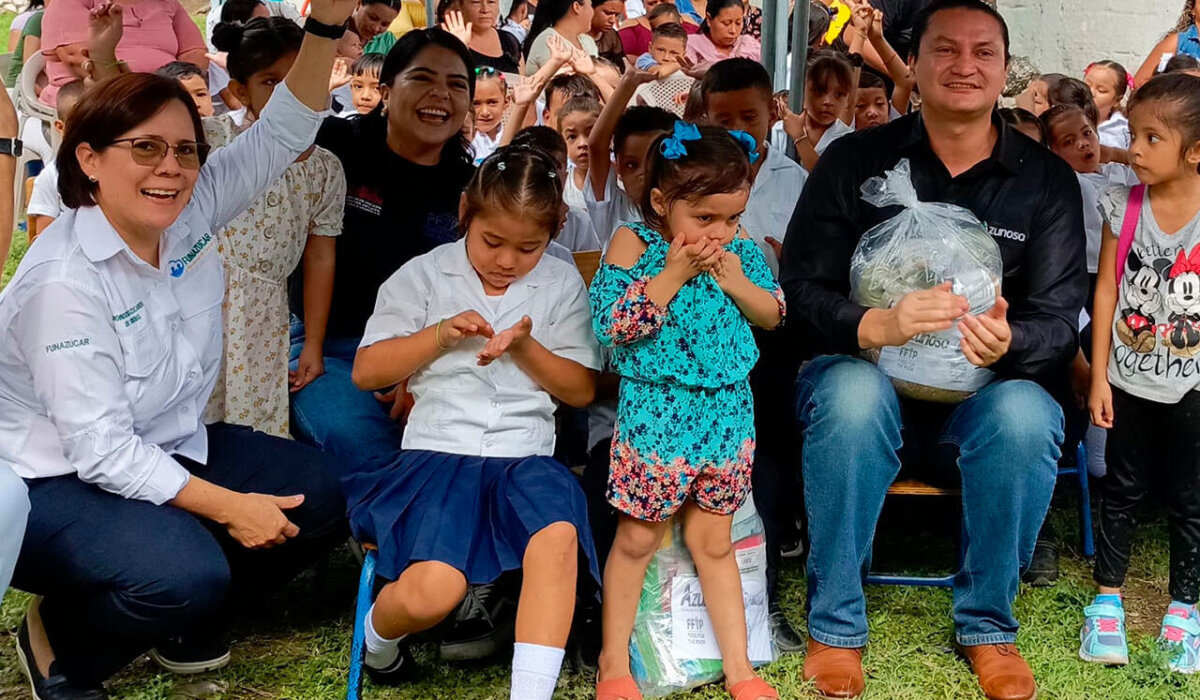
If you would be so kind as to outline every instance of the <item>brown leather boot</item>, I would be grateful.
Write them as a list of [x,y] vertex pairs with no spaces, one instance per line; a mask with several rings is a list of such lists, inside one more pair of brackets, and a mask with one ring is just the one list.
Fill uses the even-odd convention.
[[854,649],[831,647],[809,638],[807,652],[803,668],[803,679],[814,681],[818,693],[825,697],[836,698],[855,698],[862,693],[865,685],[861,662],[862,649]]
[[973,646],[959,646],[960,653],[970,662],[982,689],[989,700],[1034,700],[1037,695],[1036,683],[1031,670],[1014,644],[986,644]]

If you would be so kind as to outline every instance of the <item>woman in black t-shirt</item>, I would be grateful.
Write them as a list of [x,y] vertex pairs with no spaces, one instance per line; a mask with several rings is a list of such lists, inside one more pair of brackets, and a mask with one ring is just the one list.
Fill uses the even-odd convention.
[[443,0],[439,10],[439,22],[461,40],[468,44],[469,52],[477,67],[491,67],[501,72],[519,74],[524,71],[524,61],[519,40],[511,34],[497,29],[499,18],[499,0]]
[[[343,232],[337,241],[334,291],[325,337],[325,373],[292,397],[292,426],[296,436],[353,463],[354,468],[387,462],[399,450],[401,433],[389,414],[395,397],[360,391],[351,382],[351,367],[365,324],[373,311],[379,286],[404,263],[458,237],[458,208],[460,196],[473,171],[472,158],[461,128],[471,104],[475,81],[474,66],[466,47],[451,34],[436,28],[409,32],[390,51],[380,72],[381,105],[374,112],[350,119],[328,118],[317,135],[317,144],[333,152],[343,164],[347,185]],[[303,343],[304,329],[293,322],[293,358]],[[293,293],[293,303],[303,298],[301,293]]]

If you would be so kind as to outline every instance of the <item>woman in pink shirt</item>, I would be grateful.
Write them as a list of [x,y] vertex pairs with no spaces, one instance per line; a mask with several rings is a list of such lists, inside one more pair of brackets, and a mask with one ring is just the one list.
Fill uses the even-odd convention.
[[[132,72],[152,72],[172,61],[183,61],[207,70],[206,45],[200,30],[177,0],[140,0],[123,5],[123,34],[116,52],[117,58],[126,63]],[[42,53],[46,60],[45,71],[50,83],[40,94],[40,100],[54,107],[59,86],[84,77],[83,64],[86,59],[86,45],[89,34],[89,15],[94,8],[106,4],[108,0],[58,0],[48,4],[43,17]]]
[[760,60],[761,48],[759,41],[751,36],[743,34],[745,7],[740,0],[708,0],[703,23],[700,32],[689,37],[687,49],[687,58],[701,71],[711,64],[724,59],[736,57],[745,57],[756,61]]

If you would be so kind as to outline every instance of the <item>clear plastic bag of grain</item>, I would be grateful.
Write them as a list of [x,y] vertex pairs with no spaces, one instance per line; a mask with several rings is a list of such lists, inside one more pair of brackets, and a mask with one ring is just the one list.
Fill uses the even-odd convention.
[[[971,314],[978,315],[992,308],[1000,292],[1003,269],[999,248],[982,222],[971,212],[957,205],[920,201],[912,183],[910,164],[906,158],[885,174],[868,180],[862,187],[863,199],[876,207],[902,206],[902,211],[863,234],[851,259],[851,300],[871,308],[892,308],[905,294],[951,282],[953,293],[967,297]],[[918,335],[903,346],[864,351],[864,355],[888,375],[900,396],[942,403],[958,403],[972,395],[995,378],[990,370],[971,365],[960,349],[961,334],[955,325],[949,330]]]

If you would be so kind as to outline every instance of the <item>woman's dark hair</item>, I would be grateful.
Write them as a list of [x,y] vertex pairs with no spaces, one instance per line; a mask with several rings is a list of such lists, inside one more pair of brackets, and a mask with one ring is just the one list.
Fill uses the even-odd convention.
[[744,6],[741,0],[709,0],[705,12],[705,17],[700,26],[700,32],[706,36],[710,35],[709,21],[716,18],[723,10],[735,7],[744,13]]
[[613,134],[613,147],[614,153],[619,154],[623,151],[627,140],[634,135],[648,133],[667,132],[671,130],[676,120],[675,116],[662,108],[642,105],[635,105],[627,109],[619,118]]
[[814,87],[820,94],[824,94],[834,89],[836,85],[842,85],[848,93],[854,86],[852,65],[839,53],[829,49],[819,51],[813,54],[808,63],[806,77],[806,82]]
[[350,74],[353,76],[370,75],[378,78],[381,73],[385,58],[382,54],[374,53],[364,54],[354,61],[350,67]]
[[1168,126],[1180,132],[1183,144],[1182,158],[1186,151],[1200,141],[1200,78],[1186,73],[1171,73],[1156,76],[1135,91],[1129,103],[1128,111],[1131,116],[1134,110],[1141,107],[1153,108],[1158,119]]
[[226,0],[222,6],[219,15],[219,22],[248,22],[253,16],[253,12],[260,6],[264,6],[263,0]]
[[1106,68],[1112,71],[1116,75],[1117,84],[1114,89],[1117,106],[1124,99],[1129,89],[1130,81],[1130,76],[1126,69],[1120,64],[1114,61],[1106,59],[1092,63],[1084,70],[1085,77],[1093,68],[1100,67]]
[[212,41],[217,50],[228,52],[227,69],[231,78],[246,85],[254,74],[268,68],[285,56],[296,53],[300,50],[304,32],[294,21],[283,17],[253,18],[244,24],[220,22],[214,27]]
[[815,0],[811,0],[809,14],[808,43],[810,52],[817,50],[824,45],[824,38],[829,29],[832,20],[828,7]]
[[516,134],[509,145],[514,148],[520,147],[537,149],[549,155],[557,162],[567,160],[567,146],[562,136],[555,130],[549,126],[535,125],[523,129]]
[[85,175],[77,160],[76,148],[86,142],[94,151],[101,152],[111,146],[112,142],[152,118],[174,99],[182,104],[191,118],[196,142],[206,144],[201,120],[193,99],[178,81],[150,73],[130,73],[120,75],[99,83],[86,91],[74,108],[67,122],[56,160],[59,173],[58,190],[66,208],[77,208],[95,205],[96,184]]
[[439,0],[435,10],[435,18],[439,24],[444,23],[446,13],[454,9],[459,8],[460,0]]
[[546,231],[548,241],[557,233],[563,211],[562,197],[564,184],[558,176],[559,164],[552,156],[538,149],[510,146],[498,150],[481,163],[464,190],[464,206],[459,223],[461,231],[465,235],[473,218],[482,212],[499,210],[529,220]]
[[[437,46],[455,53],[463,63],[467,77],[469,98],[473,99],[475,88],[475,65],[467,47],[451,34],[438,27],[423,29],[417,29],[407,32],[396,42],[388,53],[380,70],[379,85],[393,86],[397,76],[411,64],[423,50],[431,46]],[[470,149],[470,143],[460,132],[458,137],[452,138],[443,146],[442,158],[473,163],[474,159]],[[378,116],[382,115],[385,104],[382,99],[371,114]]]
[[1080,79],[1068,77],[1064,77],[1052,82],[1047,80],[1047,99],[1050,106],[1063,105],[1073,105],[1082,109],[1094,125],[1098,123],[1098,112],[1090,88]]
[[30,0],[25,12],[31,12],[37,9],[44,7],[44,0]]
[[1048,139],[1047,130],[1041,119],[1028,110],[1019,108],[1003,108],[998,110],[999,115],[1005,123],[1015,126],[1020,126],[1031,125],[1036,129],[1039,135],[1038,141],[1043,145],[1047,145]]
[[674,18],[675,23],[681,23],[682,17],[677,7],[672,2],[662,2],[651,10],[647,15],[647,21],[652,21],[668,14]]
[[1183,72],[1186,71],[1200,69],[1200,60],[1192,56],[1184,54],[1177,54],[1168,60],[1163,69],[1162,74]]
[[574,4],[590,1],[588,0],[540,0],[534,13],[530,28],[523,43],[522,52],[527,60],[534,42],[540,34],[556,25],[561,19],[567,15]]
[[964,9],[983,13],[993,18],[999,25],[1002,36],[1004,51],[1004,56],[1006,63],[1010,58],[1010,38],[1008,26],[1003,17],[996,8],[980,0],[935,0],[916,15],[912,29],[912,38],[910,52],[912,56],[917,56],[922,39],[928,31],[932,19],[938,12],[957,9]]
[[662,143],[672,135],[662,134],[652,142],[647,157],[645,186],[640,209],[646,224],[660,231],[665,225],[664,219],[651,205],[653,189],[660,190],[667,205],[680,200],[696,203],[705,196],[734,192],[740,189],[749,189],[751,169],[746,150],[728,131],[719,127],[697,126],[701,139],[694,141],[684,141],[686,154],[674,159],[665,158],[661,152]]
[[1196,18],[1194,12],[1194,0],[1184,0],[1184,6],[1180,16],[1174,28],[1171,33],[1181,33],[1187,31],[1190,27],[1196,23]]

